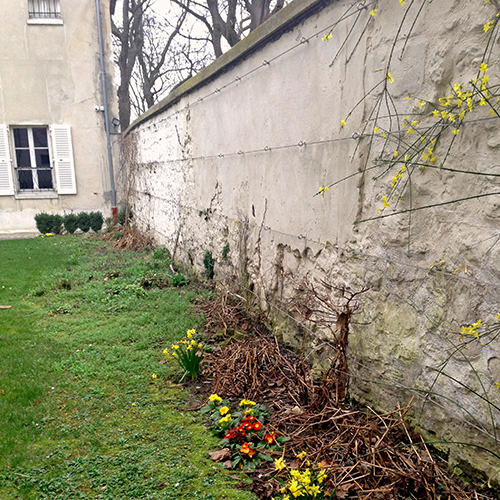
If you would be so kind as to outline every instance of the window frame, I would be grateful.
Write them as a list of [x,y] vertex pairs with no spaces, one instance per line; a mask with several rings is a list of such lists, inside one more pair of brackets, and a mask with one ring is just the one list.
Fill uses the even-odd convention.
[[61,13],[61,9],[60,0],[28,0],[28,16],[30,20],[62,20]]
[[[54,165],[54,156],[50,138],[49,127],[45,125],[34,125],[26,126],[20,125],[10,127],[10,135],[13,152],[13,160],[15,176],[16,190],[16,194],[51,193],[56,193]],[[28,148],[30,159],[30,168],[23,168],[18,165],[17,158],[17,151],[25,148],[16,146],[14,134],[15,129],[26,129],[28,138]],[[44,129],[46,134],[47,142],[47,147],[36,147],[34,142],[33,129]],[[36,149],[47,149],[49,156],[49,167],[38,166],[36,160]],[[38,170],[46,170],[50,171],[51,188],[39,188]],[[32,180],[33,184],[33,188],[21,188],[21,183],[19,177],[19,170],[26,171],[31,171]]]

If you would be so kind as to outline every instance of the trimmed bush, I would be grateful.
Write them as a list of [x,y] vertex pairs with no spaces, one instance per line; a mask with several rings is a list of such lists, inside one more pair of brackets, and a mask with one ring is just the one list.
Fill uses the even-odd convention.
[[90,215],[90,226],[93,231],[97,233],[98,232],[102,229],[103,223],[104,221],[103,216],[101,212],[92,212],[88,215]]
[[60,234],[62,232],[63,228],[63,217],[60,215],[56,214],[52,216],[51,217],[51,229],[49,232],[56,234]]
[[53,233],[54,234],[60,234],[62,230],[63,219],[59,214],[52,215],[43,212],[35,215],[35,220],[37,228],[41,234]]
[[52,224],[51,220],[51,216],[49,214],[42,212],[43,213],[36,214],[34,217],[38,231],[43,234],[50,233],[51,231]]
[[77,223],[78,227],[82,232],[86,233],[90,230],[91,226],[91,217],[89,213],[84,212],[80,212],[77,216]]
[[78,227],[78,219],[76,215],[74,214],[67,214],[63,219],[65,229],[69,234],[73,234],[76,230]]

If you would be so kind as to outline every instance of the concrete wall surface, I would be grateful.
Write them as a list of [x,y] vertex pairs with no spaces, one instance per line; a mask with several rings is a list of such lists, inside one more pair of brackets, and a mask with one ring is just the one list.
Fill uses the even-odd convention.
[[313,322],[321,317],[307,308],[316,296],[330,297],[337,312],[346,311],[346,297],[368,288],[349,303],[360,306],[351,317],[348,358],[353,398],[384,411],[413,400],[412,422],[430,439],[480,444],[495,454],[464,445],[441,445],[458,472],[479,469],[498,482],[500,464],[495,436],[500,430],[500,357],[499,350],[500,232],[498,221],[500,206],[500,140],[498,94],[500,51],[496,25],[496,6],[479,0],[443,0],[428,2],[381,0],[376,8],[367,2],[296,0],[196,77],[186,83],[129,127],[124,151],[129,164],[130,200],[136,224],[201,273],[205,251],[213,253],[216,278],[230,283],[243,293],[253,294],[274,319],[275,332],[324,368],[336,351],[332,331]]
[[[110,180],[104,119],[104,112],[94,110],[103,104],[101,84],[96,5],[95,0],[61,2],[60,19],[29,18],[28,0],[0,0],[4,19],[9,21],[2,23],[2,43],[0,47],[0,127],[6,127],[15,194],[0,193],[0,233],[31,231],[35,229],[34,215],[42,211],[61,214],[81,211],[102,210],[105,216],[111,216]],[[70,127],[76,182],[76,194],[60,194],[56,181],[53,190],[24,190],[20,187],[16,170],[14,145],[12,129],[19,127],[50,127],[54,125],[65,125]],[[111,116],[117,116],[117,98],[112,84],[113,70],[109,10],[109,0],[103,0],[101,6],[106,73]],[[54,145],[51,141],[51,162],[55,161]],[[48,6],[48,2],[36,2],[35,5]],[[118,142],[116,134],[112,141]],[[113,148],[118,152],[117,143]]]

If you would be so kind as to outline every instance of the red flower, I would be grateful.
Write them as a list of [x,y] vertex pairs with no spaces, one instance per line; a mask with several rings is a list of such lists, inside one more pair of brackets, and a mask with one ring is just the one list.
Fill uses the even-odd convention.
[[251,448],[252,444],[253,443],[248,442],[247,443],[243,443],[243,444],[240,449],[240,452],[244,454],[248,455],[249,458],[252,458],[257,452],[255,449]]
[[229,429],[224,439],[235,440],[242,439],[246,437],[246,433],[245,429],[241,426],[240,426],[236,428]]
[[277,441],[276,440],[276,436],[275,432],[273,432],[265,434],[264,438],[270,446],[273,442]]
[[241,426],[244,428],[248,430],[252,430],[254,427],[254,422],[256,421],[256,417],[252,416],[248,416],[243,419],[242,422]]
[[259,430],[262,426],[262,425],[259,421],[255,421],[257,422],[253,423],[252,429],[255,430]]

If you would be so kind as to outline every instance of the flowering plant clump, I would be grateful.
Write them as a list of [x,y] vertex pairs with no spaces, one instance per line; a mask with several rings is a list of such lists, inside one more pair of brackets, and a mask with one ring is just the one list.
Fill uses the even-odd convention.
[[177,342],[171,345],[171,351],[165,348],[163,352],[165,356],[174,358],[179,365],[184,371],[184,373],[181,379],[182,381],[187,375],[192,379],[196,379],[199,375],[201,360],[202,360],[204,347],[202,343],[198,342],[194,337],[196,333],[195,328],[187,331],[186,336],[181,339]]
[[221,398],[217,394],[212,394],[206,406],[201,409],[202,413],[209,413],[213,422],[212,429],[215,435],[221,437],[220,446],[232,450],[232,467],[240,467],[244,469],[253,469],[263,460],[272,461],[272,457],[262,452],[266,450],[276,450],[290,438],[278,437],[274,431],[266,431],[265,426],[265,421],[269,416],[269,412],[265,406],[246,399],[241,400],[237,410],[231,413],[230,402]]
[[323,500],[335,498],[335,490],[329,493],[324,490],[323,483],[327,478],[327,474],[320,463],[312,464],[307,458],[306,452],[301,452],[295,457],[299,460],[299,464],[297,468],[288,468],[283,458],[275,459],[275,469],[279,472],[287,468],[288,476],[286,482],[277,476],[276,478],[283,486],[280,490],[280,494],[271,500],[275,500],[312,499]]

